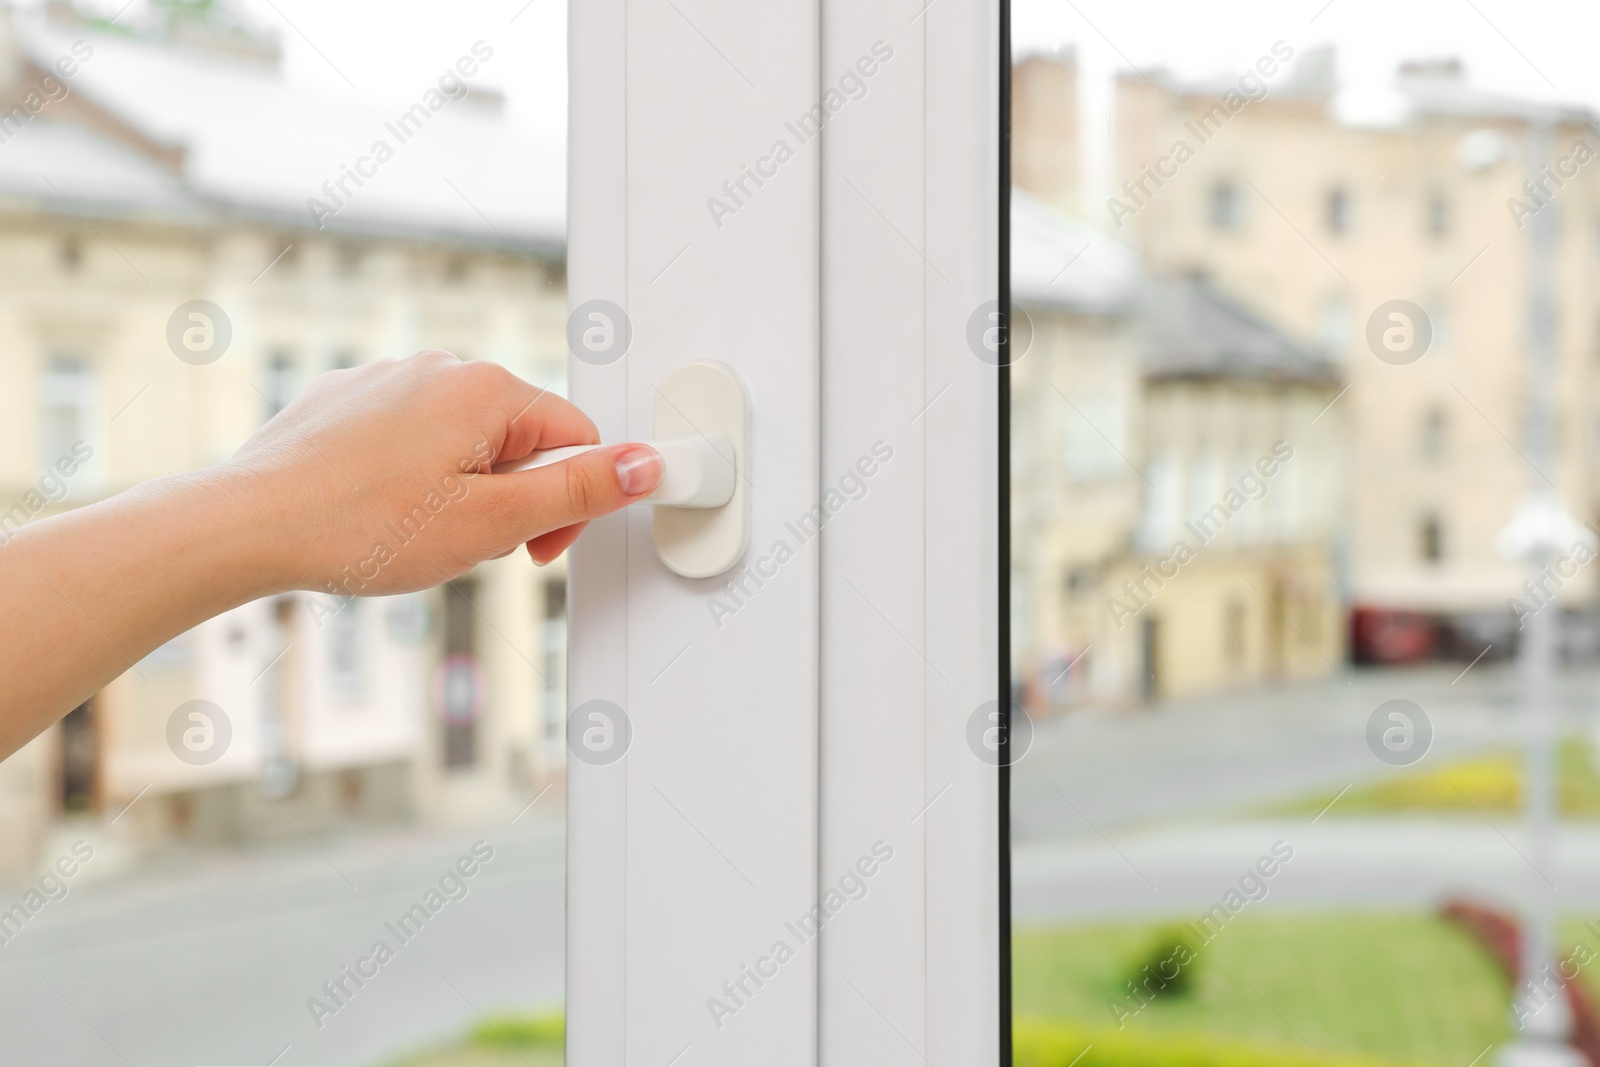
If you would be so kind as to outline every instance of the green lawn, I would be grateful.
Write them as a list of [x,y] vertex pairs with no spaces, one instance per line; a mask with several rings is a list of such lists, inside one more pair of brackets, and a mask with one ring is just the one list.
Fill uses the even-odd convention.
[[[1464,932],[1438,918],[1422,915],[1255,916],[1243,914],[1198,950],[1191,965],[1192,986],[1180,994],[1159,994],[1135,1016],[1124,1019],[1123,1033],[1147,1036],[1201,1034],[1329,1056],[1364,1054],[1388,1060],[1464,1065],[1507,1034],[1507,985],[1487,957]],[[1119,923],[1018,931],[1014,941],[1015,1015],[1116,1029],[1113,1002],[1133,1006],[1125,985],[1151,956],[1164,923]]]
[[[1461,928],[1428,914],[1256,914],[1246,911],[1204,944],[1188,934],[1195,956],[1185,968],[1187,989],[1161,991],[1119,1029],[1113,1005],[1136,1006],[1126,987],[1146,963],[1167,958],[1183,929],[1163,920],[1020,929],[1014,937],[1014,990],[1018,1067],[1233,1067],[1396,1067],[1400,1065],[1463,1067],[1509,1034],[1507,983],[1482,949]],[[390,1067],[561,1067],[561,1016],[548,1012],[482,1026],[461,1044],[398,1062]],[[1573,919],[1562,927],[1562,944],[1600,949],[1600,939]],[[1600,971],[1599,959],[1583,973],[1593,989]]]

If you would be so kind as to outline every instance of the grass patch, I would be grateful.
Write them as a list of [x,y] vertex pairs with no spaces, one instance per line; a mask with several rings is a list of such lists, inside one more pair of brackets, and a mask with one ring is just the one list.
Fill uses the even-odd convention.
[[[1416,768],[1375,783],[1350,789],[1327,812],[1328,817],[1366,816],[1410,812],[1510,812],[1522,809],[1524,790],[1524,772],[1522,752],[1506,750],[1426,768]],[[1568,738],[1557,747],[1557,808],[1563,816],[1578,818],[1600,818],[1600,775],[1597,771],[1592,747],[1586,739]],[[1273,814],[1315,814],[1328,805],[1331,795],[1298,799],[1272,809]]]
[[560,1051],[564,1045],[564,1012],[557,1011],[521,1016],[504,1016],[493,1018],[473,1031],[471,1037],[473,1043],[481,1046],[494,1047],[510,1045],[522,1048],[552,1048]]
[[1242,916],[1195,952],[1185,992],[1175,997],[1159,993],[1132,1017],[1121,1016],[1114,1004],[1131,1011],[1138,1005],[1126,985],[1149,959],[1152,939],[1165,923],[1126,923],[1020,930],[1014,938],[1014,997],[1017,1018],[1063,1023],[1144,1037],[1248,1043],[1311,1055],[1366,1056],[1389,1060],[1463,1065],[1508,1033],[1508,985],[1484,952],[1458,927],[1430,915],[1362,915]]
[[391,1067],[562,1067],[564,1060],[564,1012],[560,1009],[521,1015],[503,1015],[494,1017],[471,1032],[466,1040],[457,1045],[432,1050],[397,1062]]
[[515,1048],[502,1045],[497,1049],[470,1043],[439,1049],[394,1062],[390,1067],[564,1067],[563,1049]]
[[[1096,1067],[1460,1067],[1510,1036],[1508,984],[1484,951],[1458,926],[1430,914],[1241,915],[1207,943],[1170,920],[1020,929],[1013,938],[1016,1067]],[[404,1060],[393,1067],[561,1067],[565,1021],[560,1011],[494,1018],[458,1045]],[[1116,1006],[1135,1007],[1126,983],[1166,962],[1180,940],[1192,954],[1179,980],[1118,1026]],[[1583,941],[1600,952],[1600,935],[1571,919],[1561,925],[1563,946]],[[1584,968],[1583,979],[1593,988],[1600,969],[1600,960]]]
[[1098,1028],[1038,1020],[1018,1019],[1014,1027],[1015,1067],[1389,1067],[1397,1061],[1337,1054],[1326,1056],[1303,1046],[1297,1048],[1221,1039],[1206,1035],[1144,1035],[1129,1029]]

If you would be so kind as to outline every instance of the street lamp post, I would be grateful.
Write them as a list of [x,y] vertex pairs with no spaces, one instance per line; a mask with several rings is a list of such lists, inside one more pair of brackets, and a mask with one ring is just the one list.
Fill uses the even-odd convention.
[[[1573,1024],[1556,957],[1555,932],[1557,902],[1553,871],[1556,822],[1554,768],[1558,721],[1554,689],[1560,607],[1553,598],[1524,618],[1517,665],[1521,715],[1525,732],[1525,818],[1530,876],[1523,906],[1520,982],[1514,995],[1513,1012],[1519,1035],[1499,1052],[1501,1067],[1581,1067],[1587,1062],[1567,1041]],[[1555,207],[1545,202],[1529,219],[1529,288],[1526,446],[1532,487],[1509,533],[1510,547],[1525,560],[1530,578],[1537,584],[1574,523],[1564,515],[1557,494],[1547,479],[1555,467],[1556,361],[1554,347],[1554,258],[1557,222]],[[1542,116],[1529,123],[1523,165],[1536,183],[1553,143],[1554,125]]]

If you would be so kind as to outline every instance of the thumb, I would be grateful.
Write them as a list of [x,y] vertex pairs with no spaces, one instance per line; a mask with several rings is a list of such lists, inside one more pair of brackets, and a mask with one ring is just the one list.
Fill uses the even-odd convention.
[[657,489],[664,469],[660,455],[647,445],[632,443],[594,449],[564,461],[527,470],[488,476],[491,509],[505,527],[498,531],[508,543],[529,542],[545,534],[609,514]]

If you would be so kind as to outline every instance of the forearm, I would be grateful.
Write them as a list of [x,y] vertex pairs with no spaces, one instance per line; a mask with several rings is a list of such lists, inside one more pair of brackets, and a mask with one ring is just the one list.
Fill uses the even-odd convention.
[[534,560],[546,562],[562,552],[591,520],[650,494],[661,480],[661,457],[644,445],[600,447],[550,466],[490,476],[491,463],[521,459],[538,449],[597,444],[595,425],[565,399],[539,391],[492,363],[466,364],[433,349],[403,361],[385,360],[325,375],[258,431],[227,463],[199,472],[154,480],[107,501],[29,525],[0,546],[0,759],[8,755],[168,640],[239,604],[290,589],[333,590],[352,564],[375,561],[382,570],[362,575],[361,595],[385,595],[433,587],[525,544]]
[[288,587],[292,580],[280,564],[281,538],[273,533],[278,518],[259,502],[272,494],[242,491],[245,473],[226,466],[154,480],[100,503],[27,525],[0,547],[0,674],[8,683],[0,695],[0,759],[5,757],[165,642],[221,612]]

